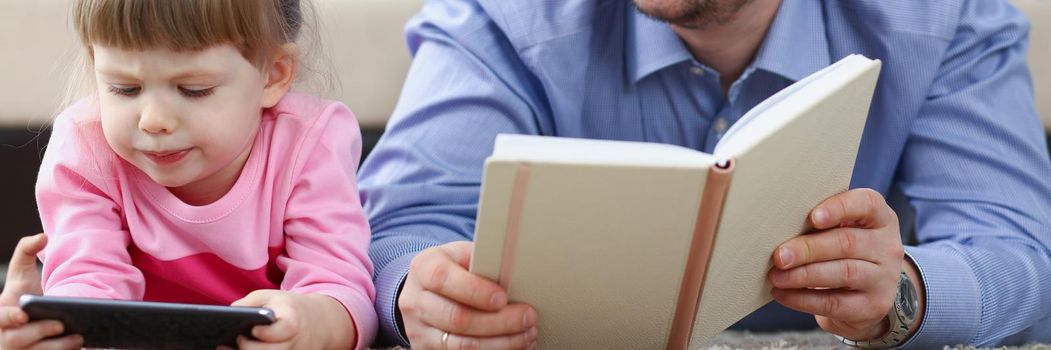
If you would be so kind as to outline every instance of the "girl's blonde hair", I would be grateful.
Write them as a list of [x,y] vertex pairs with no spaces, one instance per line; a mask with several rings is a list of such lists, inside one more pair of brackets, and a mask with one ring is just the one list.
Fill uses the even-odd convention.
[[299,62],[296,77],[297,85],[309,84],[308,90],[321,95],[330,94],[335,86],[330,74],[325,73],[332,71],[331,63],[320,54],[321,40],[314,17],[314,11],[309,0],[75,0],[72,10],[72,23],[83,47],[82,54],[73,55],[74,64],[68,66],[67,74],[70,78],[59,111],[81,99],[85,92],[94,92],[93,65],[93,44],[132,50],[142,50],[164,48],[176,51],[195,51],[222,44],[231,44],[238,48],[245,59],[261,69],[273,53],[287,43],[297,43],[295,55]]
[[179,51],[195,51],[221,44],[232,44],[240,50],[245,59],[261,68],[269,56],[285,44],[295,42],[302,24],[302,15],[299,0],[76,0],[73,10],[73,23],[90,61],[93,44],[132,50],[143,50],[163,48]]

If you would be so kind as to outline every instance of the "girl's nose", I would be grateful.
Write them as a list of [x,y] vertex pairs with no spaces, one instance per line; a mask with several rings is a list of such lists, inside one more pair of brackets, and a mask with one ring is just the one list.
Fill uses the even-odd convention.
[[177,126],[177,119],[171,114],[169,109],[156,103],[151,103],[143,109],[139,121],[139,128],[144,132],[150,134],[168,134],[174,131]]

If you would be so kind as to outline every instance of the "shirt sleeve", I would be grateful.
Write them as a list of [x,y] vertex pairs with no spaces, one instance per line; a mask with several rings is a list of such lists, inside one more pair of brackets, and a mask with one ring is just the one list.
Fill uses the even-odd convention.
[[1026,62],[1028,23],[1018,11],[1001,1],[975,0],[966,3],[957,30],[918,118],[913,123],[898,175],[901,186],[916,212],[918,246],[905,248],[908,256],[918,265],[926,292],[926,313],[918,331],[903,347],[925,349],[957,344],[984,346],[1042,340],[1051,338],[1048,316],[1051,311],[1051,185],[1051,168],[1043,130],[1036,115],[1031,83]]
[[282,289],[303,294],[322,294],[340,301],[354,320],[357,334],[357,348],[365,348],[370,344],[376,332],[376,316],[373,306],[375,292],[371,278],[372,265],[367,255],[369,240],[369,227],[359,200],[355,175],[361,152],[361,141],[359,128],[353,115],[344,105],[336,103],[329,106],[305,135],[305,146],[296,151],[296,169],[293,173],[292,187],[285,214],[285,250],[277,258],[278,266],[286,272],[281,285]]
[[411,260],[421,250],[453,241],[472,240],[484,159],[491,153],[495,136],[500,133],[539,134],[538,120],[547,113],[537,97],[534,81],[514,50],[493,21],[472,1],[426,1],[421,13],[407,24],[407,40],[414,58],[397,106],[383,136],[363,166],[360,179],[365,209],[369,216],[373,231],[370,255],[376,265],[377,310],[381,323],[379,345],[408,345],[398,320],[397,297]]
[[50,140],[41,165],[36,186],[36,197],[42,225],[50,241],[40,257],[43,262],[42,287],[46,295],[102,298],[106,299],[141,300],[145,286],[144,278],[140,270],[133,266],[127,249],[132,240],[122,220],[122,208],[115,167],[119,165],[119,158],[109,149],[97,118],[90,118],[97,110],[93,101],[84,100],[65,111],[56,119]]

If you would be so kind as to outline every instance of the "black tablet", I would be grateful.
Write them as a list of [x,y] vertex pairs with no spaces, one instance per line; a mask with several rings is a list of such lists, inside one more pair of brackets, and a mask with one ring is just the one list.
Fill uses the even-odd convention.
[[236,348],[237,335],[249,335],[253,326],[272,324],[276,319],[272,310],[265,308],[221,306],[154,302],[106,300],[101,299],[39,296],[26,294],[20,297],[20,306],[28,315],[30,320],[60,320],[65,326],[65,334],[78,334],[84,337],[84,347],[91,348],[209,349],[214,349],[220,345],[228,345]]

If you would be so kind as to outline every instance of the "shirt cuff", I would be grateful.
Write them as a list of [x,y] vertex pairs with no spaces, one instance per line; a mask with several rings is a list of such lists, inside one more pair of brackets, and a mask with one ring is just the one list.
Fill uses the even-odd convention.
[[905,251],[906,257],[913,261],[919,272],[924,286],[926,302],[923,320],[915,334],[900,347],[904,349],[929,349],[960,344],[970,344],[976,335],[981,315],[980,292],[978,281],[962,256],[950,248],[943,249],[934,247],[918,247],[906,246]]
[[375,312],[372,308],[371,302],[367,297],[359,295],[347,295],[342,299],[332,296],[340,301],[350,314],[353,320],[357,334],[355,349],[367,349],[373,341],[376,333],[377,323]]
[[357,334],[355,349],[365,349],[371,344],[376,334],[377,320],[372,302],[367,291],[352,288],[342,285],[330,283],[320,283],[288,290],[291,292],[303,295],[315,294],[330,297],[341,304],[352,319]]
[[398,321],[397,299],[402,285],[407,275],[411,261],[416,256],[417,252],[413,252],[402,256],[392,261],[385,266],[383,270],[378,272],[374,282],[377,290],[375,309],[379,320],[379,333],[377,339],[377,345],[386,346],[397,345],[408,347],[409,343]]

